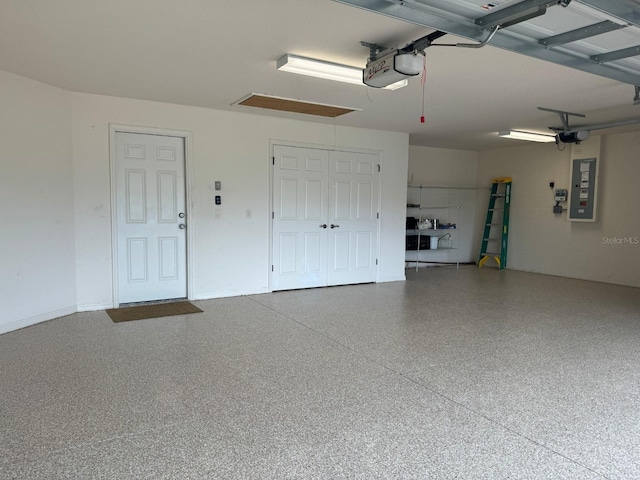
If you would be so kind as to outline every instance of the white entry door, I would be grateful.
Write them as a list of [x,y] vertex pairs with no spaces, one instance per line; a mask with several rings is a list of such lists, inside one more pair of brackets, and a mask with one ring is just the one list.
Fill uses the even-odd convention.
[[115,132],[115,159],[118,303],[126,303],[177,298],[187,297],[186,254],[185,165],[184,139],[176,137]]
[[379,156],[374,154],[347,152],[330,152],[326,150],[284,146],[275,146],[274,151],[273,247],[272,290],[278,290],[358,283],[375,282],[377,273],[378,201],[379,178],[378,167]]

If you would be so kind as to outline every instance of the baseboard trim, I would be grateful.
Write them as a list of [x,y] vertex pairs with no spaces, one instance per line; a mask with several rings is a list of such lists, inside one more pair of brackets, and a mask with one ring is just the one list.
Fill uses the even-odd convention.
[[403,273],[402,275],[397,275],[380,277],[377,282],[378,283],[383,283],[401,281],[406,281],[406,277]]
[[31,326],[43,322],[64,316],[76,313],[78,311],[76,306],[71,306],[60,309],[35,316],[7,323],[8,324],[0,324],[0,334],[6,333]]
[[189,297],[189,300],[207,300],[212,299],[233,297],[253,295],[268,293],[271,292],[266,288],[264,289],[259,289],[255,291],[249,291],[235,292],[229,291],[225,292],[205,293],[197,294]]
[[113,308],[113,303],[104,303],[100,304],[92,304],[78,305],[77,310],[79,312],[99,311]]

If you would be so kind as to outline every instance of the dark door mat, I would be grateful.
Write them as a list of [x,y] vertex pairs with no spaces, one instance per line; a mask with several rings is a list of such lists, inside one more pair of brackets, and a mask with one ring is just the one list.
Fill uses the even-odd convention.
[[152,305],[146,305],[126,307],[114,309],[107,309],[106,312],[114,322],[122,322],[136,320],[162,317],[180,315],[203,312],[203,311],[188,301],[182,301],[178,302],[164,303]]

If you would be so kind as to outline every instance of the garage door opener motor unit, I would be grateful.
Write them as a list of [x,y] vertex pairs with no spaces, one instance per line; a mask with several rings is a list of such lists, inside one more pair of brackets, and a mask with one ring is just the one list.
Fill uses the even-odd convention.
[[369,62],[363,72],[363,83],[372,87],[382,88],[411,76],[415,76],[421,73],[423,68],[423,54],[412,52],[405,53],[395,50],[388,54]]

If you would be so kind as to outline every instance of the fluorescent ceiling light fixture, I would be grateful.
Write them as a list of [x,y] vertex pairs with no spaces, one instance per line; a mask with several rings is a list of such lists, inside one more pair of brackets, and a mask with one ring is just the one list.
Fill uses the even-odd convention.
[[[277,70],[320,78],[354,84],[364,86],[363,79],[363,69],[309,58],[286,54],[277,61]],[[408,85],[408,81],[405,79],[383,88],[390,90],[395,90]]]
[[498,132],[498,136],[505,138],[509,138],[513,139],[547,143],[551,142],[555,142],[555,135],[542,134],[536,133],[513,130]]

